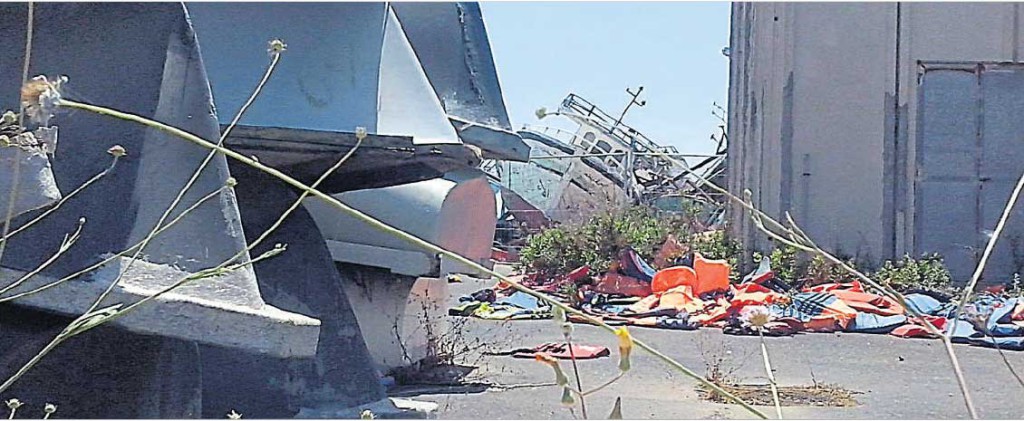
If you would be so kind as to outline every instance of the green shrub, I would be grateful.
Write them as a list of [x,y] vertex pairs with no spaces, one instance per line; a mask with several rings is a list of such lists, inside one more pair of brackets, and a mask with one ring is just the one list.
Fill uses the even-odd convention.
[[605,271],[623,249],[630,246],[644,259],[651,262],[670,234],[674,235],[681,243],[690,245],[691,249],[710,259],[726,259],[735,268],[742,249],[739,242],[730,238],[722,231],[693,235],[700,227],[693,212],[668,213],[641,206],[636,206],[621,210],[599,214],[581,225],[553,228],[532,236],[527,241],[527,245],[520,251],[520,265],[532,271],[550,274],[562,274],[584,265],[590,265],[596,272]]
[[900,292],[916,289],[921,289],[944,293],[955,293],[957,289],[952,284],[950,274],[945,266],[941,256],[937,254],[929,254],[917,259],[911,258],[908,254],[896,261],[886,261],[880,269],[873,276],[876,280],[891,287]]
[[529,237],[527,244],[520,252],[520,262],[535,271],[545,273],[559,273],[592,263],[597,259],[596,253],[586,248],[586,244],[571,230],[560,228],[552,228]]
[[654,211],[645,207],[636,206],[620,211],[601,214],[592,218],[578,230],[578,234],[588,247],[596,253],[595,268],[605,269],[610,261],[615,259],[620,251],[630,246],[642,257],[648,260],[652,258],[670,233],[672,214],[659,215]]
[[[804,280],[803,286],[811,286],[829,283],[848,283],[859,279],[858,278],[838,264],[832,262],[819,255],[815,255],[807,265],[806,270],[801,278]],[[835,256],[851,267],[856,267],[854,259],[849,257]]]

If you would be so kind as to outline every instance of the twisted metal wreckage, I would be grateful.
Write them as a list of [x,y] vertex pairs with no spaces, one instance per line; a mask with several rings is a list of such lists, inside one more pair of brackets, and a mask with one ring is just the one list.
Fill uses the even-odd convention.
[[[575,132],[545,126],[525,125],[519,133],[531,151],[529,163],[509,160],[485,159],[481,167],[497,185],[508,211],[499,218],[499,237],[502,229],[516,231],[522,223],[530,233],[553,222],[563,223],[580,222],[598,213],[631,204],[641,204],[668,210],[682,210],[681,205],[688,203],[700,206],[712,226],[723,218],[724,200],[720,194],[706,187],[706,181],[720,182],[725,172],[724,136],[714,139],[719,144],[714,154],[683,154],[671,146],[661,146],[622,121],[628,106],[617,119],[577,94],[569,94],[554,112],[538,110],[538,118],[556,114],[578,125]],[[687,158],[697,160],[691,166]]]
[[[423,359],[428,345],[420,324],[438,322],[413,311],[431,304],[442,315],[447,292],[443,274],[474,271],[390,237],[310,198],[253,250],[245,251],[301,195],[278,179],[215,155],[204,168],[205,150],[149,128],[85,113],[67,112],[25,134],[6,115],[1,130],[13,130],[1,151],[0,206],[14,215],[0,255],[0,378],[8,379],[110,287],[103,304],[132,303],[241,253],[243,261],[285,243],[288,251],[225,275],[180,287],[124,317],[57,348],[2,394],[30,402],[57,402],[84,418],[218,418],[233,410],[265,417],[347,417],[366,407],[382,413],[398,409],[378,381],[382,372]],[[692,169],[638,132],[572,94],[558,112],[581,125],[578,132],[568,137],[532,127],[516,133],[509,122],[479,7],[476,3],[324,4],[3,4],[0,31],[8,40],[24,39],[30,26],[30,51],[12,47],[9,57],[27,57],[29,75],[67,75],[67,97],[112,107],[181,128],[207,139],[217,139],[246,101],[267,64],[266,41],[282,38],[289,46],[266,86],[225,140],[227,146],[311,184],[360,144],[341,168],[325,177],[319,189],[376,218],[489,267],[497,220],[561,218],[570,209],[599,210],[598,199],[651,201],[679,189],[700,190],[685,174],[703,167],[720,174],[721,156],[710,157]],[[0,91],[17,92],[24,72],[21,60],[0,61]],[[195,182],[172,210],[167,207],[194,173]],[[128,154],[110,164],[108,151],[117,144]],[[7,96],[0,105],[16,111],[19,104]],[[555,194],[534,194],[540,188],[560,187]],[[573,159],[544,160],[550,155],[574,155]],[[367,129],[362,143],[356,127]]]

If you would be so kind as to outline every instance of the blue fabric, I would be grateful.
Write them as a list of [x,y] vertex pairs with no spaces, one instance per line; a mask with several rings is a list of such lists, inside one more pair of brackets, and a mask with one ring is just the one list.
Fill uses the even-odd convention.
[[[1004,301],[1004,307],[996,308],[992,314],[986,327],[989,331],[990,336],[986,335],[966,320],[958,320],[950,326],[950,338],[953,343],[967,343],[979,346],[993,347],[997,343],[1001,349],[1012,350],[1024,350],[1024,328],[1008,323],[998,323],[999,320],[1004,319],[1009,315],[1016,303],[1016,299]],[[988,299],[982,301],[982,305],[992,305],[995,301]]]
[[507,297],[496,301],[495,302],[496,305],[509,305],[529,310],[537,309],[541,306],[536,298],[520,291],[518,291]]
[[861,312],[857,312],[857,316],[853,322],[847,329],[847,331],[865,333],[888,333],[907,322],[907,317],[903,315],[882,316],[882,315]]
[[638,266],[640,270],[644,272],[647,276],[653,278],[657,271],[653,268],[638,255],[635,252],[630,254],[633,259],[634,263]]
[[923,314],[930,315],[935,315],[934,313],[942,307],[942,303],[930,296],[922,294],[909,294],[904,297],[908,307],[909,307]]
[[978,337],[982,336],[982,333],[978,332],[972,324],[964,320],[956,320],[955,323],[951,323],[947,329],[947,332],[950,336],[951,342],[958,343],[969,343],[970,339],[974,337]]
[[941,304],[939,308],[933,311],[932,315],[949,319],[953,318],[954,314],[956,313],[957,303],[953,302],[949,302]]
[[1020,326],[1011,323],[1010,317],[1012,312],[1017,304],[1017,298],[1004,300],[1001,307],[995,308],[990,316],[986,327],[989,335],[997,337],[1009,337],[1024,336],[1024,326]]
[[989,337],[969,338],[969,344],[990,347],[994,347],[994,343],[998,345],[999,349],[1020,351],[1024,349],[1024,337],[1019,336],[1015,337]]
[[993,313],[1000,307],[1005,306],[1008,300],[1000,297],[989,294],[983,294],[976,297],[970,304],[972,306],[976,308],[978,313],[985,314]]

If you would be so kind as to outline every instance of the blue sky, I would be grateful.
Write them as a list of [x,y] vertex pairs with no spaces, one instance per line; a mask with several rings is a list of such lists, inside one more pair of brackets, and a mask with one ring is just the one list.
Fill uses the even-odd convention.
[[[710,153],[715,145],[708,139],[720,123],[711,113],[713,101],[725,107],[727,93],[728,59],[721,54],[722,48],[728,45],[729,3],[603,2],[482,2],[481,6],[505,99],[513,125],[518,128],[524,123],[539,124],[533,112],[543,106],[552,111],[569,92],[577,93],[616,117],[628,101],[627,88],[646,87],[640,99],[647,99],[646,107],[630,109],[624,121],[659,143],[676,146],[681,152]],[[542,124],[564,126],[550,121],[560,117],[548,117]]]

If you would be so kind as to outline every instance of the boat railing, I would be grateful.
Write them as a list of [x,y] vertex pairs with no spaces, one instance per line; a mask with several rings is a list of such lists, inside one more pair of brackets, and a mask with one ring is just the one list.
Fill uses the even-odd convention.
[[640,152],[651,152],[678,153],[677,148],[670,146],[661,146],[654,142],[638,131],[620,121],[616,124],[617,119],[609,115],[592,103],[577,95],[570,93],[563,101],[560,107],[561,112],[569,111],[582,117],[602,130],[628,145],[631,139],[635,139],[635,151]]
[[624,176],[625,170],[624,161],[626,152],[623,150],[617,150],[611,147],[605,148],[597,141],[591,141],[572,132],[562,129],[546,126],[540,126],[524,125],[523,128],[537,133],[543,134],[561,142],[577,148],[585,154],[593,155],[612,154],[616,155],[590,157],[598,160],[604,164],[608,172]]

